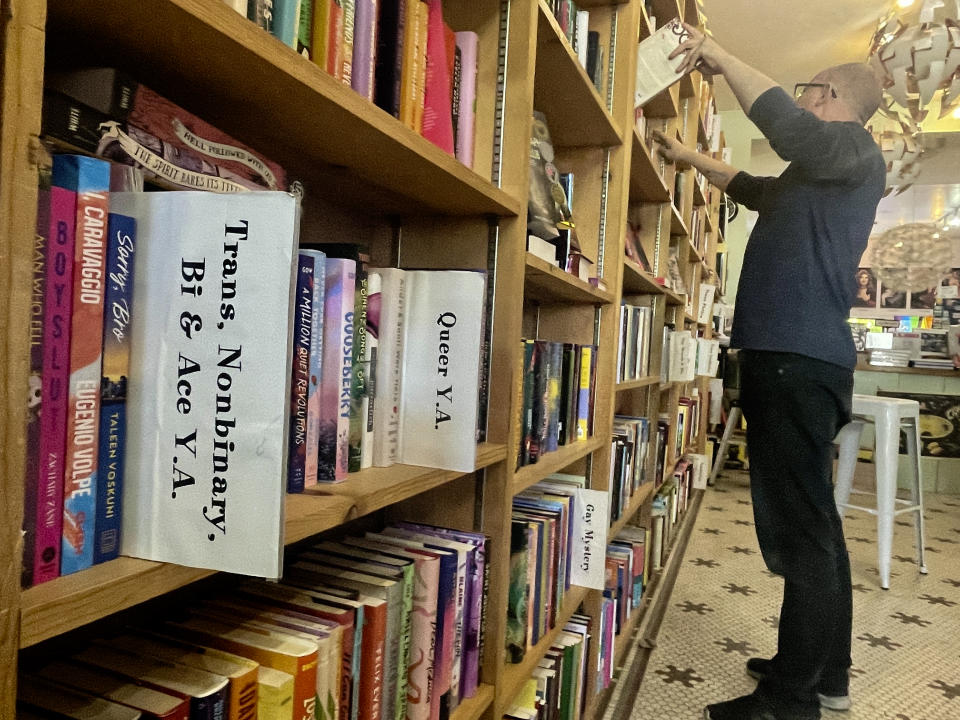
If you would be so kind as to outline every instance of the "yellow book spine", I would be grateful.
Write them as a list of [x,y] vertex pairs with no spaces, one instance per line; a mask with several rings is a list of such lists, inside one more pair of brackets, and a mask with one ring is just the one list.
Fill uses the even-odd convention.
[[314,8],[313,20],[312,47],[311,49],[313,62],[325,70],[327,68],[328,32],[330,5],[331,0],[316,0]]
[[257,720],[292,720],[293,714],[293,702],[294,678],[289,674],[262,665],[259,669],[258,686],[259,699],[257,709]]
[[401,122],[411,129],[415,129],[416,84],[418,33],[418,7],[422,4],[420,0],[406,0],[404,11],[403,53],[401,73],[401,87],[400,118]]
[[588,436],[588,419],[586,410],[583,406],[585,401],[589,396],[591,375],[592,355],[592,347],[588,346],[583,346],[581,353],[580,376],[579,391],[580,389],[579,402],[579,409],[577,423],[577,441],[585,441]]
[[414,109],[414,128],[418,133],[422,134],[426,84],[428,22],[429,14],[427,4],[421,0],[415,2],[417,9],[417,34],[415,90],[416,91]]

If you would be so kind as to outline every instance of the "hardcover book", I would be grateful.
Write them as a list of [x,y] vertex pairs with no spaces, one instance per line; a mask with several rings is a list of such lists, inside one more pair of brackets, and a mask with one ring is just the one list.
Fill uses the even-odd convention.
[[119,193],[111,198],[117,212],[136,218],[139,247],[135,283],[130,385],[128,389],[128,444],[121,552],[136,557],[231,572],[277,578],[281,569],[284,489],[287,460],[295,244],[298,231],[298,207],[295,197],[281,193],[256,193],[239,196],[193,193]]
[[101,382],[101,407],[100,411],[97,496],[93,563],[99,563],[116,558],[119,552],[126,439],[126,401],[130,361],[130,342],[136,244],[136,225],[134,219],[110,212],[108,225],[106,288],[103,339],[103,366]]
[[54,162],[52,184],[75,191],[77,196],[73,280],[73,298],[70,328],[70,371],[64,475],[61,574],[69,574],[92,565],[97,488],[98,438],[103,337],[104,277],[106,253],[110,172],[108,163],[83,156],[58,156]]

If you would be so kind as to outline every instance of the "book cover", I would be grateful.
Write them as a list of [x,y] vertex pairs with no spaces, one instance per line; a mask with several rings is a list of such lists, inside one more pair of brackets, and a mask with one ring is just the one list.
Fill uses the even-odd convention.
[[24,710],[35,710],[38,717],[68,718],[72,720],[87,720],[92,717],[101,720],[140,720],[142,714],[138,710],[86,693],[64,687],[42,678],[24,674],[19,677],[16,687],[17,694],[18,718]]
[[346,479],[348,463],[350,406],[352,387],[352,367],[355,277],[356,262],[352,260],[328,257],[326,263],[324,313],[323,364],[320,391],[320,415],[318,481],[327,483]]
[[377,38],[374,77],[374,101],[377,106],[395,117],[400,117],[400,94],[406,0],[379,0],[379,8],[377,24]]
[[401,440],[398,455],[401,463],[469,472],[475,467],[481,321],[485,280],[481,273],[466,271],[409,271],[404,327],[403,378],[401,408]]
[[[45,79],[46,86],[74,102],[48,110],[45,92],[44,129],[76,125],[88,145],[81,148],[106,159],[142,168],[147,178],[177,189],[207,190],[217,192],[238,192],[246,190],[284,190],[288,187],[284,169],[265,156],[160,95],[116,68],[90,68],[51,74]],[[71,122],[64,123],[64,111]]]
[[313,287],[311,325],[311,339],[309,355],[309,374],[307,402],[307,423],[305,473],[304,483],[305,487],[316,486],[318,476],[320,420],[320,383],[322,375],[323,345],[323,315],[326,275],[326,256],[323,252],[313,249],[301,249],[298,254],[310,256],[313,260]]
[[397,462],[400,436],[401,372],[404,355],[404,330],[407,299],[407,280],[405,271],[397,268],[377,268],[369,271],[378,275],[381,288],[379,295],[368,295],[368,322],[370,330],[378,339],[378,350],[375,371],[375,392],[373,465],[387,467]]
[[329,12],[327,20],[327,73],[341,81],[344,67],[343,62],[344,40],[344,0],[328,0]]
[[110,175],[108,163],[83,156],[62,156],[54,161],[52,184],[77,192],[73,280],[73,298],[70,325],[70,374],[66,416],[67,426],[65,451],[61,561],[60,574],[70,574],[92,565],[96,507],[100,384],[102,360],[108,203]]
[[191,719],[215,720],[225,716],[226,709],[228,680],[222,676],[164,661],[156,658],[129,653],[102,645],[91,645],[70,656],[73,660],[118,674],[144,686],[187,699],[189,703]]
[[97,496],[93,563],[100,563],[116,558],[119,552],[126,439],[126,399],[129,380],[131,321],[133,310],[133,296],[136,244],[136,225],[133,218],[110,212],[108,222],[106,278],[106,294],[104,304],[103,353],[99,433]]
[[193,193],[120,193],[110,196],[116,211],[136,218],[138,241],[134,302],[136,313],[131,341],[131,382],[128,388],[128,437],[121,550],[124,555],[222,571],[278,577],[282,553],[283,493],[287,463],[295,244],[298,231],[298,203],[286,193],[250,193],[242,196]]
[[424,137],[451,155],[455,154],[451,109],[451,79],[448,66],[442,4],[441,0],[426,0],[427,18],[426,57],[424,103],[422,133]]
[[353,68],[353,57],[355,41],[355,0],[340,0],[343,8],[343,21],[340,78],[345,85],[352,86]]
[[[364,400],[365,416],[363,420],[363,435],[361,443],[361,469],[372,467],[374,455],[376,403],[378,378],[377,369],[379,350],[379,338],[377,334],[377,325],[380,316],[381,286],[381,277],[378,272],[367,272],[367,308],[364,352],[362,362],[367,374]],[[375,314],[377,319],[376,324],[372,319]],[[378,305],[374,309],[374,301]]]
[[228,681],[228,712],[224,720],[246,720],[257,707],[258,698],[257,687],[257,671],[260,665],[253,660],[231,653],[149,633],[135,634],[131,632],[112,636],[95,642],[131,653],[156,658],[225,677]]
[[689,35],[678,18],[674,18],[640,43],[638,47],[636,82],[634,105],[640,107],[664,90],[680,80],[682,76],[675,72],[686,56],[682,54],[669,61],[669,54],[688,39]]
[[299,252],[297,263],[297,279],[296,284],[290,408],[290,432],[288,457],[287,492],[294,493],[304,492],[307,455],[308,401],[311,371],[310,366],[314,309],[314,258]]
[[354,300],[353,344],[351,360],[352,372],[348,448],[348,472],[357,472],[362,469],[363,447],[366,431],[368,408],[367,380],[369,372],[367,345],[368,281],[368,263],[362,260],[357,264]]
[[468,168],[474,168],[474,135],[477,88],[478,35],[471,31],[461,31],[456,33],[456,44],[460,57],[461,79],[459,85],[459,110],[455,143],[456,158]]
[[36,227],[33,244],[29,331],[29,371],[26,404],[26,444],[24,478],[23,537],[23,552],[21,566],[21,585],[24,589],[34,583],[37,542],[38,509],[40,505],[41,478],[40,474],[41,456],[41,412],[44,356],[43,339],[47,281],[47,263],[51,249],[49,245],[51,208],[51,189],[52,159],[47,155],[38,166],[38,201]]
[[[285,44],[295,50],[297,49],[297,43],[299,35],[299,27],[301,0],[273,0],[273,25],[271,30],[272,34]],[[309,0],[304,1],[309,5]]]
[[375,100],[375,71],[377,59],[378,41],[378,28],[377,24],[379,5],[379,0],[355,0],[355,22],[353,40],[353,50],[351,86],[357,93],[371,101]]
[[247,17],[262,29],[271,32],[273,28],[274,18],[274,4],[275,0],[248,0]]

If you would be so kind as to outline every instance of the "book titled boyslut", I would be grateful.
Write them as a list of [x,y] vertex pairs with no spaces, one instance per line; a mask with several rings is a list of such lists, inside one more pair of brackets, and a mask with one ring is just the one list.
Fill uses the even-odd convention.
[[281,573],[283,502],[287,464],[295,248],[298,229],[298,200],[278,191],[233,195],[189,192],[119,193],[111,195],[111,208],[136,220],[139,248],[135,272],[127,435],[126,481],[123,490],[122,554],[153,560],[275,578]]

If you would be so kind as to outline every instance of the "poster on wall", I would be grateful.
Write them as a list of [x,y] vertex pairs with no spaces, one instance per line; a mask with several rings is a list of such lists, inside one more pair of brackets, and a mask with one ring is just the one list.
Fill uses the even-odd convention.
[[[922,455],[943,458],[960,458],[960,395],[910,393],[880,390],[876,393],[880,396],[916,400],[920,406],[920,428]],[[902,437],[900,453],[906,453],[905,441]]]
[[886,286],[877,276],[877,270],[872,267],[861,267],[856,270],[855,281],[855,290],[851,318],[866,318],[891,319],[903,315],[939,317],[942,311],[950,323],[960,322],[960,268],[952,268],[939,286],[911,292],[907,292]]

